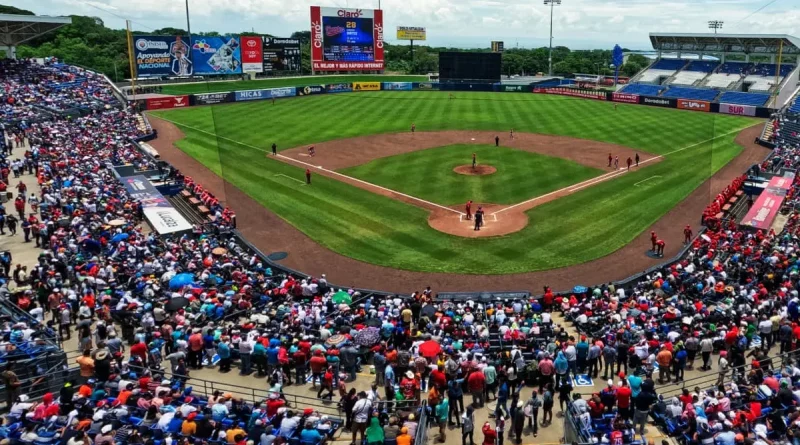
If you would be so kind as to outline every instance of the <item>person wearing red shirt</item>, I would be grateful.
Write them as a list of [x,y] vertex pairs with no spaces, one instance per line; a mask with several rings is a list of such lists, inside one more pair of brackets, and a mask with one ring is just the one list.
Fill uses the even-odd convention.
[[473,401],[473,405],[477,407],[483,407],[484,403],[483,397],[485,386],[485,377],[483,372],[476,371],[470,374],[467,380],[467,386],[469,391],[472,395]]
[[312,388],[315,388],[315,382],[318,378],[321,381],[327,367],[327,361],[323,355],[322,350],[316,350],[314,354],[309,363],[311,369],[312,375]]
[[617,405],[620,416],[625,420],[628,420],[632,418],[632,413],[630,404],[631,402],[632,392],[630,388],[626,379],[623,379],[620,383],[620,387],[617,389],[616,394]]
[[653,231],[651,231],[651,235],[650,237],[652,245],[652,249],[650,249],[654,252],[656,252],[656,244],[658,240],[658,238],[655,232]]
[[188,341],[189,350],[188,352],[189,366],[195,369],[200,369],[202,365],[203,338],[200,329],[195,328],[192,335],[189,336]]
[[266,404],[266,413],[268,418],[271,418],[277,415],[278,409],[285,406],[285,401],[279,398],[279,393],[271,393],[269,399]]
[[420,388],[420,386],[415,377],[414,373],[411,371],[406,371],[404,377],[400,383],[400,389],[403,395],[406,400],[414,400],[418,399],[418,395]]
[[306,373],[306,367],[305,365],[307,357],[305,353],[302,349],[298,349],[292,356],[295,366],[296,378],[296,382],[298,385],[302,385],[305,383]]
[[146,364],[147,356],[147,347],[143,341],[139,341],[130,348],[130,352],[132,356],[137,356],[141,358],[142,362]]
[[447,381],[446,376],[444,372],[444,365],[439,365],[436,370],[432,371],[430,375],[430,379],[434,386],[442,392],[447,386]]

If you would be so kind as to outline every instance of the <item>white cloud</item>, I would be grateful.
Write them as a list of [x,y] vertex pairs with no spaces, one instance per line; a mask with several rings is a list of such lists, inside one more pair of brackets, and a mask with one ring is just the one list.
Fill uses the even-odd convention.
[[[278,35],[287,35],[294,31],[308,29],[308,10],[311,5],[358,8],[376,8],[380,1],[390,42],[395,26],[426,26],[430,43],[464,46],[488,46],[488,40],[520,41],[521,46],[545,45],[549,34],[550,8],[540,0],[189,0],[193,31],[216,31],[230,33],[251,30]],[[558,44],[581,48],[610,48],[615,43],[634,48],[646,49],[650,47],[648,32],[707,32],[707,21],[713,19],[726,21],[724,31],[743,33],[782,33],[795,34],[800,32],[800,0],[781,0],[748,18],[751,13],[764,5],[763,0],[563,0],[563,4],[553,7],[553,28]],[[185,27],[184,1],[159,0],[5,0],[7,4],[45,15],[62,15],[73,14],[99,16],[108,26],[123,27],[125,18],[133,20],[137,29],[153,29],[170,26]]]

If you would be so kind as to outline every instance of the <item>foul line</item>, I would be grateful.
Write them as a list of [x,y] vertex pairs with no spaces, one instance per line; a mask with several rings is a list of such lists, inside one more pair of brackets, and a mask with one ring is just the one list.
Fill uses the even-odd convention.
[[[464,213],[447,207],[409,195],[399,192],[371,183],[352,177],[340,173],[332,170],[326,169],[321,166],[312,164],[283,155],[277,153],[277,157],[309,167],[313,167],[324,172],[379,189],[419,202],[458,214],[464,215]],[[154,116],[158,118],[176,125],[228,141],[265,153],[270,153],[270,151],[215,134],[198,128],[176,122],[159,116]]]
[[301,183],[301,185],[305,185],[307,184],[303,181],[292,177],[284,174],[276,174],[273,176],[277,177],[279,176],[284,177],[297,182]]
[[638,186],[640,184],[650,180],[651,179],[655,178],[659,178],[662,176],[658,175],[654,175],[654,176],[649,177],[645,179],[634,184],[634,186]]
[[[545,194],[533,198],[496,211],[491,215],[494,215],[547,197],[557,193],[566,191],[573,192],[606,180],[618,175],[629,172],[626,170],[619,170],[606,173],[600,176]],[[740,132],[745,128],[741,128],[714,137],[709,139],[680,148],[667,153],[643,160],[638,164],[641,165],[688,149],[702,144],[707,143],[728,135]]]

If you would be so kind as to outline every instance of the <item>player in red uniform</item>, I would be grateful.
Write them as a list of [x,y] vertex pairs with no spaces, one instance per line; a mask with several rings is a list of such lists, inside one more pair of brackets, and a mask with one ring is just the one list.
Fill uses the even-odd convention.
[[613,158],[611,153],[609,153],[608,158],[608,167],[610,167],[612,166]]
[[415,131],[416,127],[414,123],[412,121],[411,126],[411,132],[414,133],[415,133]]
[[471,220],[472,218],[471,208],[472,204],[472,200],[469,200],[466,204],[465,208],[466,212],[466,218],[467,220]]
[[659,239],[656,242],[656,254],[662,257],[664,253],[665,243],[663,240]]
[[690,225],[686,225],[685,229],[684,230],[684,244],[688,244],[690,241],[693,235],[692,229],[691,229]]
[[316,146],[312,145],[308,147],[308,154],[310,157],[314,157],[315,155],[315,147]]
[[632,161],[631,157],[628,157],[626,162],[627,164],[627,170],[630,171],[631,166],[633,161]]
[[656,243],[658,239],[658,238],[655,232],[653,231],[651,231],[651,235],[650,237],[652,245],[652,249],[651,249],[654,253],[656,250]]
[[305,173],[306,179],[306,184],[310,185],[311,183],[311,173],[310,168],[307,168]]

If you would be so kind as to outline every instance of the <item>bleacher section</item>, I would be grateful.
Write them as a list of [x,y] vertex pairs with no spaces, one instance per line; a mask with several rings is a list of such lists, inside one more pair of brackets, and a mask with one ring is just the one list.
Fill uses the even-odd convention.
[[722,64],[717,72],[721,74],[735,74],[739,75],[746,74],[752,66],[752,63],[742,62],[727,62]]
[[710,75],[705,82],[704,86],[711,88],[715,88],[724,89],[732,88],[736,83],[740,81],[742,77],[738,73],[734,74],[718,72]]
[[796,99],[794,103],[788,108],[789,112],[797,114],[800,114],[800,100],[798,100]]
[[699,85],[702,80],[707,76],[707,72],[697,71],[689,71],[683,70],[676,73],[674,78],[671,82],[671,84],[684,85]]
[[660,59],[651,66],[650,69],[672,71],[676,71],[682,68],[687,64],[687,60],[681,59]]
[[752,74],[745,77],[744,82],[749,84],[749,91],[758,92],[768,92],[773,85],[775,81],[775,76],[768,76],[756,75]]
[[660,59],[654,63],[651,67],[642,73],[637,81],[647,83],[652,83],[659,82],[661,78],[668,78],[672,76],[688,62],[686,60],[678,59]]
[[719,93],[717,90],[695,88],[677,87],[672,87],[662,94],[662,97],[671,98],[696,99],[696,100],[713,101]]
[[691,62],[688,66],[683,69],[683,71],[693,71],[706,73],[710,73],[714,71],[719,64],[718,62],[714,61],[702,61],[696,60]]
[[724,103],[744,105],[759,106],[763,106],[770,97],[768,94],[746,93],[729,91],[722,94],[719,99],[719,103]]
[[658,96],[666,87],[658,85],[644,84],[629,84],[620,90],[621,93],[641,95]]

